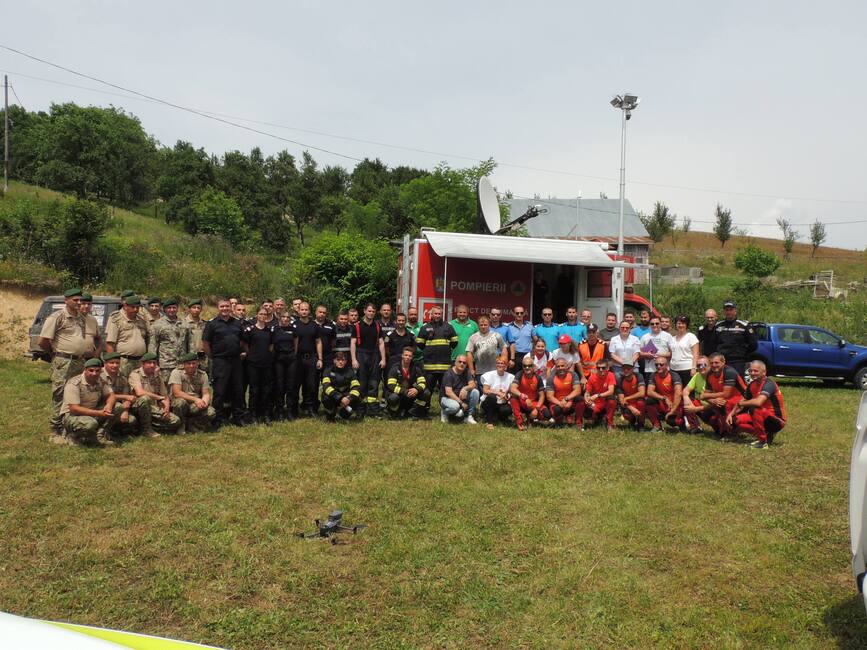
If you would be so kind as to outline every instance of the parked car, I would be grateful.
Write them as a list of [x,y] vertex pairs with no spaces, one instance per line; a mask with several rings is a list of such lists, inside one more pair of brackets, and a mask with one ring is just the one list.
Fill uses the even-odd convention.
[[758,348],[751,358],[763,361],[768,366],[768,373],[777,376],[818,378],[828,381],[851,381],[860,389],[867,390],[867,347],[850,343],[839,336],[823,328],[807,325],[772,323],[753,323],[758,339]]
[[[64,308],[65,300],[62,294],[45,298],[29,330],[30,344],[27,355],[33,360],[49,360],[48,355],[38,346],[38,338],[45,320],[50,315],[56,310]],[[91,313],[97,321],[99,328],[100,336],[104,336],[104,329],[108,315],[121,307],[120,297],[112,296],[94,296]]]
[[867,478],[867,392],[863,392],[856,420],[855,438],[852,450],[850,468],[849,501],[850,536],[853,575],[858,591],[863,597],[867,608],[867,594],[864,589],[864,580],[867,573]]

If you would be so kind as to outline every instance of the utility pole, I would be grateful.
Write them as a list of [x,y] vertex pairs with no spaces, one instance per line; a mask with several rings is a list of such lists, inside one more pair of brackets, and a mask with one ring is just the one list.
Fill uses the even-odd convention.
[[8,92],[8,75],[4,75],[4,161],[4,176],[3,195],[5,196],[8,191],[8,180],[10,163],[9,156],[9,115]]

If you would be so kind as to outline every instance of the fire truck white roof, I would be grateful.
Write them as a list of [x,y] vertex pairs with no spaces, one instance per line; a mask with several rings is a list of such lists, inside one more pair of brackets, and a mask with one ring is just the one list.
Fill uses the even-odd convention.
[[604,250],[607,245],[593,242],[557,239],[551,239],[430,231],[423,231],[423,235],[428,241],[436,254],[442,257],[453,257],[473,259],[521,261],[536,263],[597,267],[610,267],[645,268],[648,266],[612,260]]

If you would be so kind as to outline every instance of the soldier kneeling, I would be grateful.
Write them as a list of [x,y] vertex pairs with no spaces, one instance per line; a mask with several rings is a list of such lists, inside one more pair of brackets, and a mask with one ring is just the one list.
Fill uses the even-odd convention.
[[132,410],[136,397],[129,385],[128,379],[120,371],[121,357],[119,353],[114,352],[105,354],[103,358],[103,366],[101,378],[110,384],[116,399],[113,412],[117,417],[112,428],[114,434],[123,434],[130,435],[136,433],[138,424]]
[[414,362],[414,350],[411,346],[402,349],[400,363],[394,365],[390,368],[385,389],[386,403],[390,415],[395,418],[402,418],[409,416],[417,419],[428,417],[431,398],[431,394],[426,387],[426,377],[420,364]]
[[133,410],[140,423],[140,433],[149,437],[159,437],[157,430],[169,433],[183,433],[183,422],[178,416],[171,412],[171,404],[166,385],[157,369],[157,356],[152,353],[145,353],[141,359],[141,367],[131,372],[129,376],[129,384],[137,398],[133,406]]
[[98,358],[92,358],[85,362],[82,374],[74,376],[65,384],[60,412],[62,418],[63,438],[68,444],[85,443],[94,443],[104,446],[112,446],[116,444],[110,437],[111,428],[117,417],[114,413],[116,398],[109,383],[101,377],[102,363]]
[[178,432],[208,431],[217,411],[211,406],[211,391],[209,381],[206,373],[199,369],[199,362],[197,353],[190,353],[183,356],[179,359],[183,367],[172,370],[169,380],[169,387],[171,391],[171,411],[182,420],[183,424]]
[[335,421],[338,415],[345,420],[350,418],[354,412],[361,416],[359,410],[361,385],[354,370],[348,365],[346,353],[339,352],[334,355],[333,365],[325,371],[321,382],[322,390],[321,404],[326,414],[326,420]]

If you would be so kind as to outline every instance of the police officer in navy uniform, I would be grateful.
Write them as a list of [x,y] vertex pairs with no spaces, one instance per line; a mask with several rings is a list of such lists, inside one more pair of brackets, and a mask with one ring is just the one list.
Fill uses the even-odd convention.
[[735,368],[740,376],[744,376],[750,355],[758,348],[758,342],[754,329],[747,321],[738,319],[738,312],[736,304],[729,300],[724,303],[724,320],[717,323],[714,331],[716,347],[715,351],[723,355],[726,360],[726,364]]
[[319,327],[315,321],[310,315],[310,304],[302,301],[298,309],[298,318],[294,321],[295,333],[298,343],[296,361],[296,372],[297,386],[301,389],[303,412],[310,417],[316,417],[316,411],[318,407],[317,393],[319,385],[319,373],[323,366],[323,350]]
[[296,379],[296,370],[297,340],[295,334],[295,325],[290,314],[285,309],[279,318],[279,327],[274,329],[274,417],[278,420],[292,421],[297,410],[297,397],[298,391]]
[[246,351],[246,345],[242,340],[244,326],[241,320],[231,315],[231,306],[228,299],[219,299],[218,304],[219,315],[207,322],[202,335],[202,345],[211,362],[213,389],[213,406],[217,412],[214,424],[215,429],[225,422],[225,405],[228,401],[231,405],[231,423],[241,426],[246,423],[244,400],[243,371],[241,359],[241,353]]

